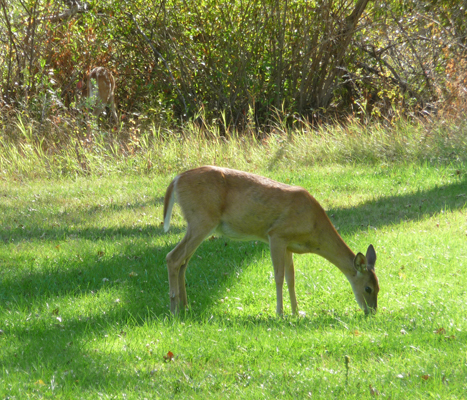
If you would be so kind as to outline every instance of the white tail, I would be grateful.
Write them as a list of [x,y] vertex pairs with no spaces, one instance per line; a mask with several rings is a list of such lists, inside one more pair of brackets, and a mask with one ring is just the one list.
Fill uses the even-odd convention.
[[104,113],[106,107],[110,107],[111,116],[111,120],[114,124],[118,124],[118,118],[116,110],[114,95],[115,87],[115,80],[110,70],[103,67],[95,67],[89,74],[87,81],[87,96],[93,108],[93,113],[97,118],[103,111]]
[[172,211],[175,200],[175,193],[173,190],[173,188],[176,183],[178,177],[176,177],[172,182],[167,190],[165,197],[164,206],[164,231],[166,232],[169,230]]
[[164,204],[164,230],[169,230],[172,208],[176,198],[187,222],[187,230],[183,239],[166,257],[168,269],[171,311],[176,314],[181,307],[187,307],[187,298],[185,286],[185,273],[188,262],[201,242],[212,233],[217,232],[233,239],[244,240],[260,240],[269,244],[275,276],[277,301],[276,311],[278,315],[283,315],[283,301],[282,292],[284,277],[287,283],[293,315],[298,312],[295,290],[294,267],[292,253],[315,253],[325,258],[338,267],[350,282],[357,302],[365,313],[376,312],[379,286],[375,272],[376,252],[371,244],[365,256],[361,253],[355,255],[344,242],[317,201],[303,188],[286,185],[267,178],[245,172],[211,166],[205,166],[181,173],[169,185],[166,192]]

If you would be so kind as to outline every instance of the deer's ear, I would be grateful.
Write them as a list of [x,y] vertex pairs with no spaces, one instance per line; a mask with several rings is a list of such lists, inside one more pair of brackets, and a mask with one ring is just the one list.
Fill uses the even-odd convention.
[[366,258],[362,253],[358,253],[355,258],[354,261],[354,266],[357,271],[358,272],[362,273],[366,273],[367,271],[367,262]]
[[373,245],[370,244],[367,250],[366,255],[367,264],[368,268],[374,270],[376,261],[376,253],[374,248]]

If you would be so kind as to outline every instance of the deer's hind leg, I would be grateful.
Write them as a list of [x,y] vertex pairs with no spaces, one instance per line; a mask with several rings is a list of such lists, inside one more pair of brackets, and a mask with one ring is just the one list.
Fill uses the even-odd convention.
[[188,304],[185,283],[185,274],[188,263],[190,259],[196,250],[203,241],[215,227],[210,225],[202,229],[197,228],[193,229],[190,223],[187,228],[187,232],[182,240],[166,257],[168,271],[169,285],[170,307],[172,313],[177,314],[180,309],[185,309]]

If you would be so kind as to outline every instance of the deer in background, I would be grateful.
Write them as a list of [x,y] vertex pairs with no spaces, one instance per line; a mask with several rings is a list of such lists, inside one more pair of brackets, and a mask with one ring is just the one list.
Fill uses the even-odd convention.
[[168,232],[173,206],[176,199],[188,224],[183,240],[166,256],[169,279],[170,309],[175,314],[188,305],[185,284],[185,272],[189,261],[195,251],[205,238],[216,232],[236,240],[259,240],[269,244],[274,271],[277,301],[276,314],[283,315],[283,297],[282,293],[284,276],[287,283],[293,315],[298,312],[295,290],[295,277],[292,253],[314,253],[323,257],[338,267],[349,281],[358,304],[365,313],[376,312],[379,286],[375,270],[376,254],[372,245],[369,246],[365,256],[361,253],[355,255],[341,238],[321,206],[305,189],[280,183],[264,177],[240,171],[212,166],[205,166],[184,172],[176,177],[167,188],[164,201],[164,230]]
[[104,67],[97,67],[92,69],[85,81],[81,80],[78,84],[78,89],[81,89],[87,99],[88,103],[92,108],[94,117],[99,117],[105,110],[108,106],[110,110],[110,119],[112,124],[118,124],[118,116],[116,110],[114,94],[115,88],[115,80],[110,70]]

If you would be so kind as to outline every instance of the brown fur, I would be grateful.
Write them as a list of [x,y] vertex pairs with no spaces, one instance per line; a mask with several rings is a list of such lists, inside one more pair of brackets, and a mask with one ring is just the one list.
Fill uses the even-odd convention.
[[118,118],[116,110],[114,94],[115,88],[115,80],[110,70],[103,67],[95,67],[90,73],[87,80],[87,96],[94,99],[95,104],[93,104],[94,108],[93,114],[97,117],[104,111],[106,106],[110,107],[111,113],[111,119],[114,124],[118,123]]
[[264,177],[240,171],[210,166],[205,166],[181,173],[172,181],[167,190],[164,202],[164,225],[166,232],[169,228],[172,206],[175,200],[179,203],[187,223],[187,232],[183,239],[167,256],[171,304],[171,312],[176,313],[181,305],[186,308],[185,271],[189,260],[197,248],[207,236],[217,232],[233,239],[246,240],[260,240],[269,244],[275,274],[277,301],[277,313],[282,316],[283,310],[282,288],[285,276],[289,292],[293,314],[297,313],[298,309],[294,287],[295,283],[292,253],[315,253],[325,258],[337,266],[344,274],[350,282],[358,304],[366,313],[377,308],[378,281],[374,271],[376,256],[373,246],[369,246],[366,257],[359,253],[355,256],[342,239],[319,204],[305,189],[280,183]]

